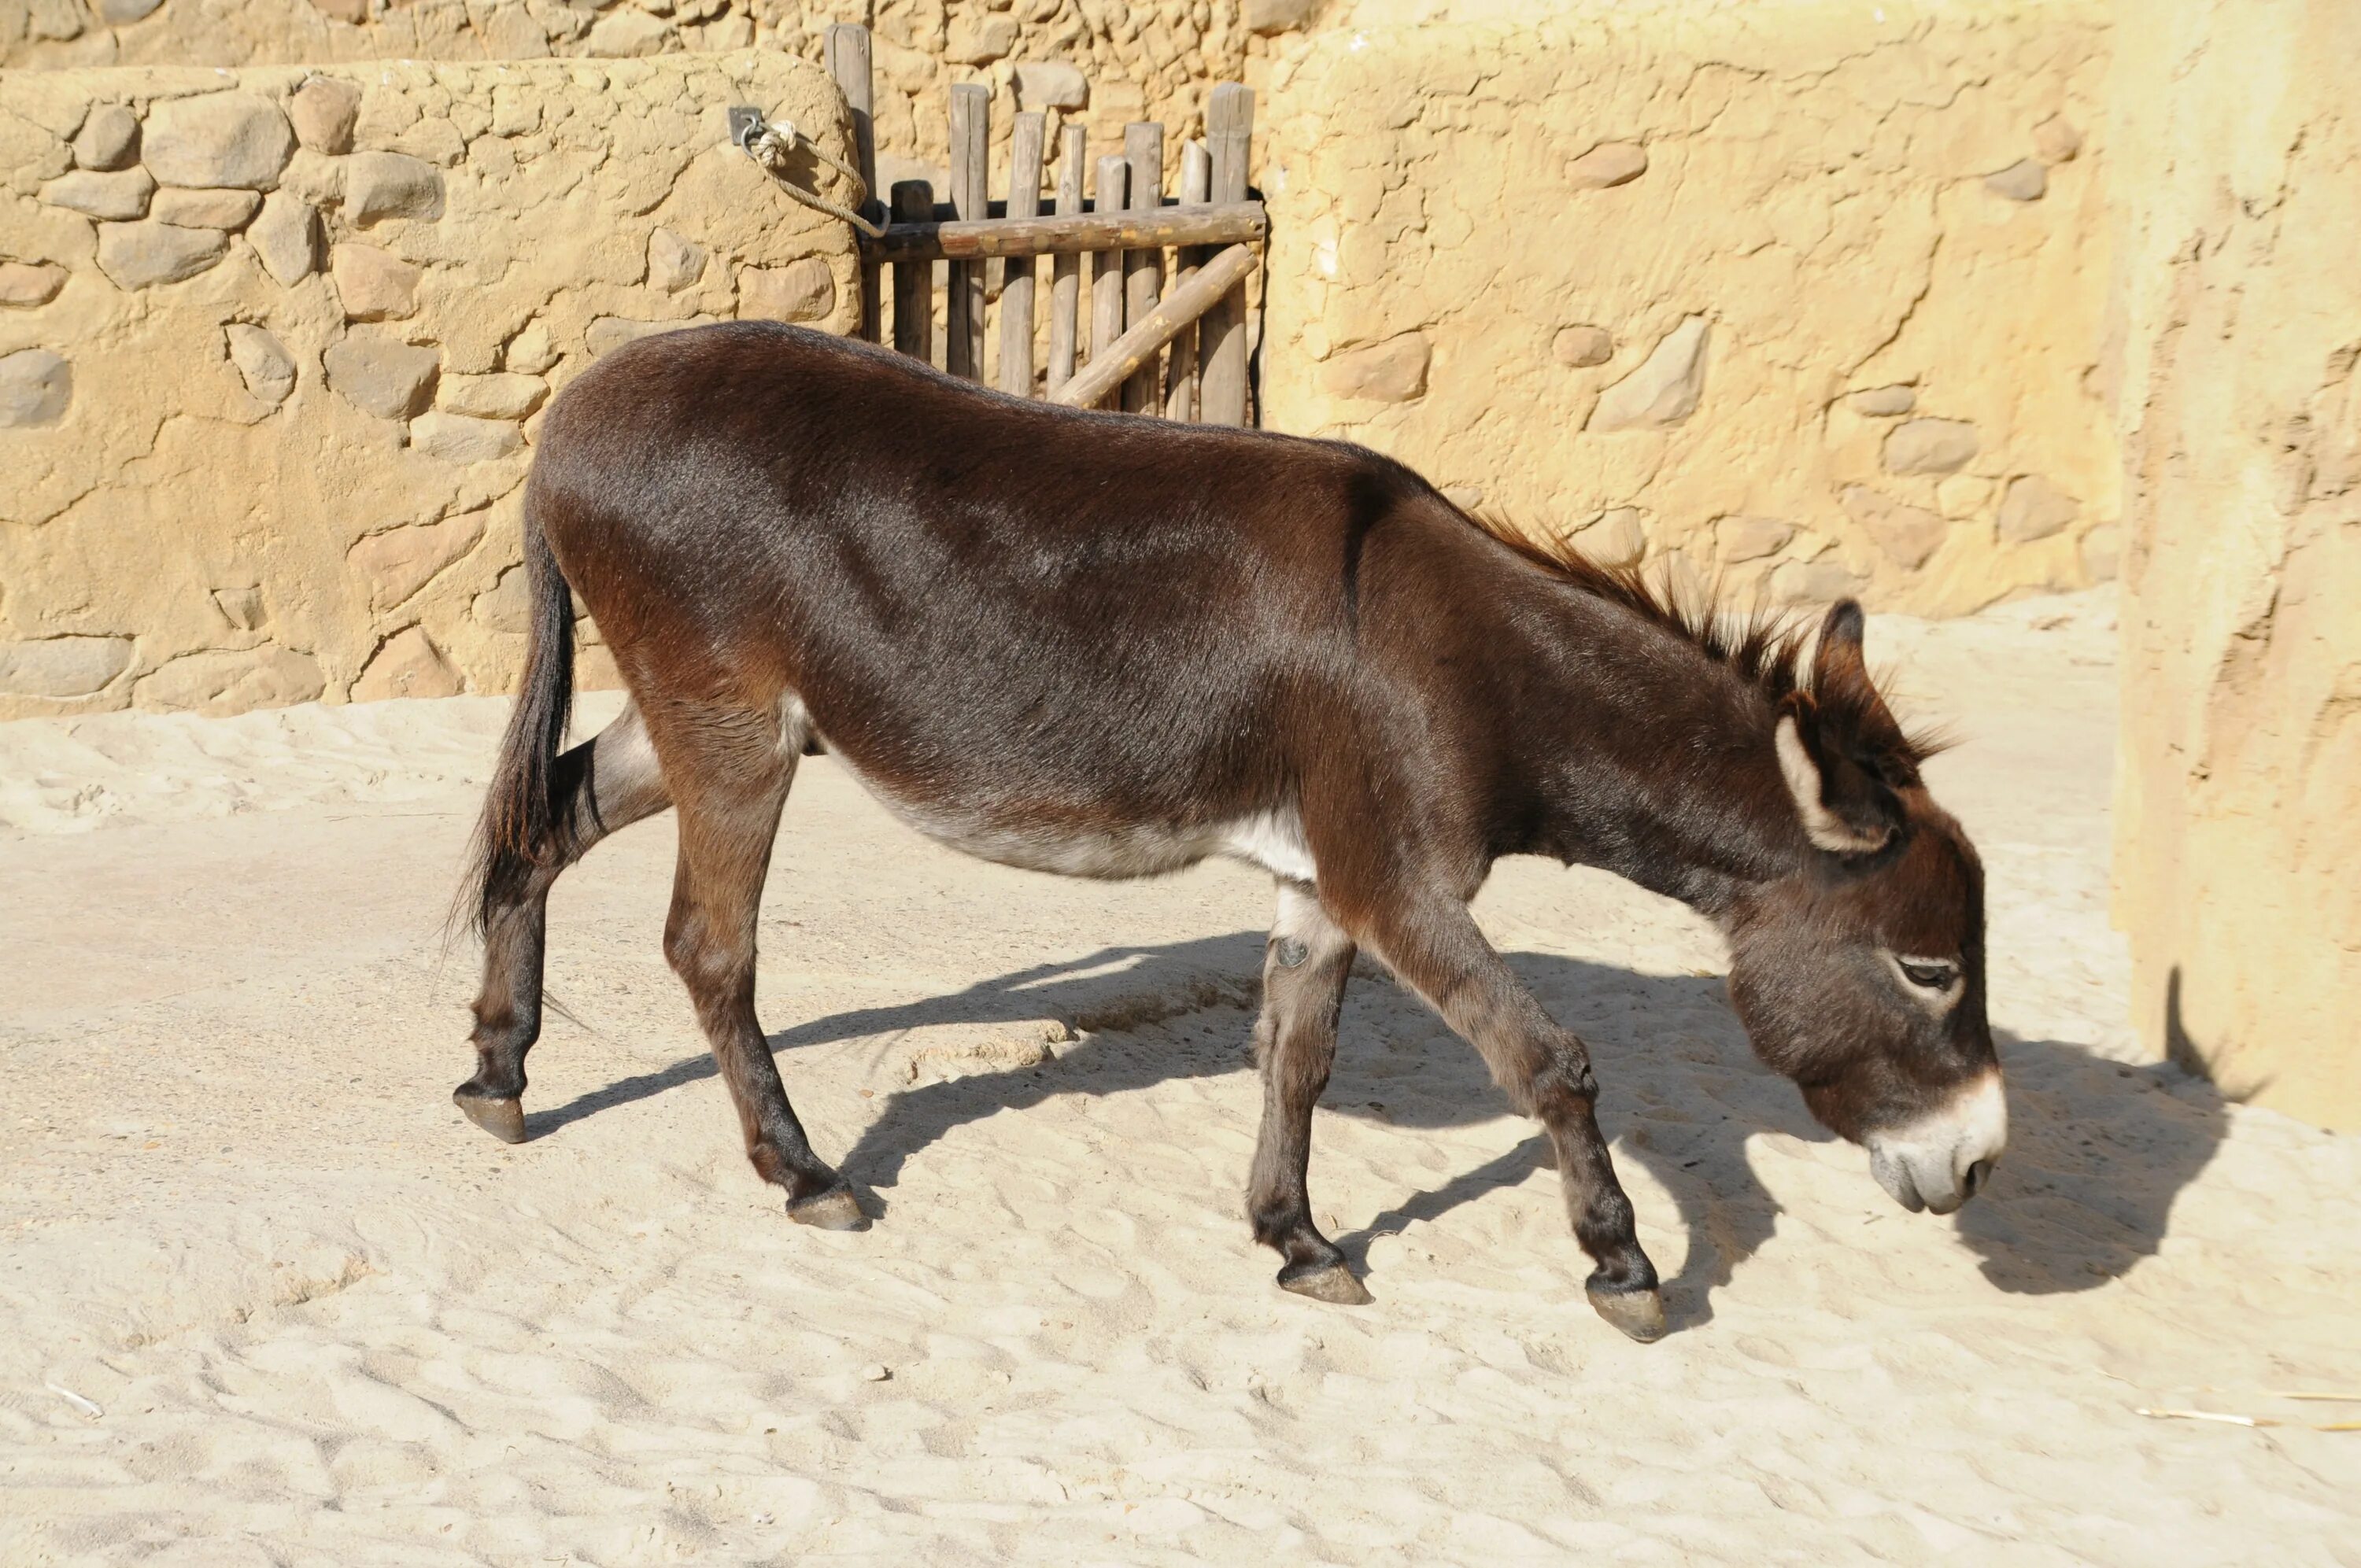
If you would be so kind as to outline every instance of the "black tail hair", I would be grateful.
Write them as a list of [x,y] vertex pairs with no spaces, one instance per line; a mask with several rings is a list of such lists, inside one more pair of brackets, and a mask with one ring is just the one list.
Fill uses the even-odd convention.
[[563,860],[572,830],[570,809],[561,817],[554,793],[554,767],[567,729],[573,694],[574,634],[571,593],[539,521],[538,488],[529,482],[523,509],[522,543],[530,619],[527,660],[517,698],[503,740],[474,846],[472,880],[461,899],[480,936],[496,911],[518,901],[535,870]]

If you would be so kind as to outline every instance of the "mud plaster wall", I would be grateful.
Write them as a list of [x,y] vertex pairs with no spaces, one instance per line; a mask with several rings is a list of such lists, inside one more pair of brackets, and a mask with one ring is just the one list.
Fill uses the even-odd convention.
[[141,707],[221,713],[293,701],[507,690],[523,650],[517,510],[539,417],[549,395],[603,352],[658,324],[763,314],[848,330],[859,280],[846,230],[791,202],[727,141],[725,105],[757,92],[844,153],[838,98],[819,71],[774,50],[627,61],[11,73],[0,91],[0,717]]
[[2117,473],[2098,376],[2104,298],[2107,14],[2099,5],[1939,5],[1784,0],[1753,6],[1580,6],[1544,19],[1382,25],[1388,6],[1366,3],[1341,27],[1280,41],[1270,67],[1257,168],[1274,209],[1263,372],[1268,425],[1354,439],[1403,457],[1462,499],[1613,557],[1642,548],[1791,598],[1860,593],[1882,608],[1955,614],[2023,590],[2082,587],[2114,571]]
[[1119,145],[1124,122],[1162,118],[1176,134],[1202,134],[1202,94],[1210,82],[1242,79],[1248,59],[1268,50],[1261,36],[1305,25],[1319,12],[1317,0],[824,0],[805,5],[775,0],[0,0],[0,68],[131,64],[224,65],[406,59],[465,61],[555,57],[621,58],[765,46],[819,62],[826,26],[841,20],[873,27],[878,147],[887,157],[886,176],[918,177],[945,159],[947,88],[956,81],[994,85],[998,140],[1016,106],[1078,117],[1092,127],[1094,144]]
[[2212,1074],[2228,1090],[2341,1129],[2361,1122],[2361,277],[2353,254],[2361,225],[2361,137],[2337,63],[2361,59],[2361,10],[2344,0],[2144,0],[2125,9],[2116,64],[2117,319],[2124,347],[2120,398],[2125,503],[2125,696],[2116,818],[2116,914],[2133,942],[2137,1022],[2157,1047]]

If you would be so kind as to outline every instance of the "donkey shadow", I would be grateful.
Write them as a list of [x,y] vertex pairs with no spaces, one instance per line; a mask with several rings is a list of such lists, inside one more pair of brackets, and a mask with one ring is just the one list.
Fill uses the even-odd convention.
[[[944,1025],[1026,1025],[1054,1017],[1084,1032],[1049,1060],[926,1082],[886,1094],[839,1168],[880,1207],[907,1162],[958,1127],[1064,1094],[1115,1095],[1180,1079],[1253,1071],[1246,1041],[1258,997],[1263,934],[1245,933],[1162,946],[1119,948],[1009,972],[957,992],[810,1019],[770,1036],[778,1053]],[[1675,1200],[1690,1239],[1685,1266],[1664,1284],[1668,1309],[1683,1327],[1711,1320],[1711,1294],[1773,1236],[1779,1208],[1752,1171],[1747,1144],[1758,1133],[1832,1141],[1807,1115],[1794,1087],[1755,1062],[1718,976],[1656,976],[1554,955],[1510,954],[1510,964],[1553,1014],[1588,1042],[1602,1087],[1599,1118],[1620,1163],[1642,1166]],[[2174,1065],[2122,1065],[2064,1041],[2001,1037],[2010,1084],[2012,1142],[1993,1186],[1949,1222],[1980,1256],[1984,1276],[2004,1291],[2037,1294],[2095,1288],[2158,1251],[2176,1196],[2207,1165],[2226,1132],[2226,1101],[2210,1082]],[[1323,1109],[1400,1128],[1401,1135],[1493,1120],[1507,1107],[1476,1055],[1422,1004],[1364,959],[1346,999],[1337,1062]],[[1429,1222],[1550,1167],[1547,1140],[1537,1131],[1509,1151],[1401,1201],[1337,1241],[1359,1271],[1374,1239]],[[528,1118],[534,1137],[600,1111],[715,1074],[702,1055],[620,1081]]]

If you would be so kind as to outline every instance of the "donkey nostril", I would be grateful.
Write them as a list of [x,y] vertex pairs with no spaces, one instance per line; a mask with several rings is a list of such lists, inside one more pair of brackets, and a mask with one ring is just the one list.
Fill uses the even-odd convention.
[[1989,1179],[1993,1163],[1989,1157],[1973,1162],[1966,1174],[1964,1184],[1964,1196],[1972,1197]]

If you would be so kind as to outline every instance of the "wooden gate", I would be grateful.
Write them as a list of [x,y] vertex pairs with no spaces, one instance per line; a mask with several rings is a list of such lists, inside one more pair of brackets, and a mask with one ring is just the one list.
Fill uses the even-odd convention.
[[[1213,423],[1246,424],[1249,411],[1246,284],[1268,225],[1263,203],[1248,198],[1246,170],[1254,94],[1236,82],[1215,85],[1206,104],[1207,137],[1180,149],[1178,202],[1168,202],[1164,126],[1151,122],[1126,126],[1123,153],[1098,158],[1085,199],[1086,127],[1063,126],[1054,196],[1044,202],[1046,115],[1033,111],[1015,116],[1005,200],[990,199],[990,88],[970,82],[950,89],[949,199],[940,202],[927,181],[895,182],[886,203],[871,200],[864,214],[884,234],[862,237],[862,336],[885,342],[884,272],[892,271],[890,339],[897,352],[934,359],[936,262],[948,262],[941,362],[949,371],[1024,396]],[[826,65],[851,108],[859,173],[873,192],[875,167],[870,34],[864,27],[838,24],[826,32]],[[997,365],[987,367],[987,269],[997,261],[1005,269],[997,299]]]

